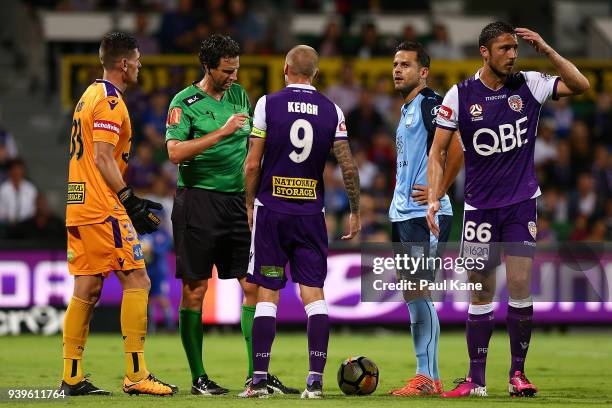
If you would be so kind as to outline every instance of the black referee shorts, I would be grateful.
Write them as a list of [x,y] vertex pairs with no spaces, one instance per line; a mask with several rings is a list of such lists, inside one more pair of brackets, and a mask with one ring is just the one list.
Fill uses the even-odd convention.
[[243,193],[226,193],[196,188],[179,188],[176,193],[172,215],[172,219],[176,256],[176,277],[181,279],[202,280],[211,278],[213,265],[215,265],[220,279],[240,278],[245,277],[247,273],[251,234],[249,230],[245,205],[245,198]]

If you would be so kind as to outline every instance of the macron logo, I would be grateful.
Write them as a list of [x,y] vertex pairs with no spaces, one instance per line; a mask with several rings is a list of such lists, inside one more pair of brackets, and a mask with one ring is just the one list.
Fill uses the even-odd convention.
[[108,102],[111,110],[115,110],[114,109],[118,104],[118,102],[114,100],[109,100]]
[[119,135],[120,131],[120,126],[117,124],[113,122],[101,120],[97,120],[99,121],[94,121],[93,125],[93,129],[96,130],[104,130],[109,131],[118,135]]

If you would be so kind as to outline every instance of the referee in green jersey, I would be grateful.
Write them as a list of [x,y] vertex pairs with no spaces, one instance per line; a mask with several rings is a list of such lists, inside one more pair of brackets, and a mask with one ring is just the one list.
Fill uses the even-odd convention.
[[[242,331],[247,345],[248,366],[247,387],[253,376],[251,336],[256,302],[256,286],[246,282],[251,235],[248,227],[245,203],[243,167],[247,151],[247,141],[251,128],[251,106],[245,90],[236,82],[239,65],[240,46],[229,37],[215,34],[202,42],[199,57],[204,73],[204,77],[178,93],[170,103],[167,120],[166,143],[170,160],[179,166],[178,186],[174,203],[172,218],[176,255],[176,277],[182,279],[182,294],[179,315],[180,334],[192,375],[192,394],[201,395],[225,394],[229,390],[210,380],[204,369],[202,357],[203,336],[202,307],[213,265],[215,265],[220,279],[238,279],[244,293],[241,320]],[[270,375],[269,384],[274,393],[300,393],[297,389],[286,388],[276,377]]]

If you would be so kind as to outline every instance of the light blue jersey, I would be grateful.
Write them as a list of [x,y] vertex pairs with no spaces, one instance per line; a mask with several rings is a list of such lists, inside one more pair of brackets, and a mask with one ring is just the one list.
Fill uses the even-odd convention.
[[[389,211],[390,222],[398,222],[426,216],[428,209],[428,205],[418,205],[411,196],[414,185],[427,185],[427,166],[429,149],[432,143],[435,130],[435,120],[442,98],[429,88],[424,88],[410,103],[402,106],[400,122],[396,132],[397,163],[396,184],[392,201]],[[449,198],[446,194],[440,201],[441,205],[438,215],[452,215],[452,209]]]

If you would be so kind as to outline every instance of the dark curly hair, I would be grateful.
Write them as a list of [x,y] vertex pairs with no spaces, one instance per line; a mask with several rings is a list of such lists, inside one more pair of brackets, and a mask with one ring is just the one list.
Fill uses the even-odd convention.
[[119,59],[129,57],[134,50],[139,48],[137,40],[129,34],[122,32],[108,32],[103,38],[100,45],[99,53],[100,59],[104,68],[108,69],[112,68],[113,64]]
[[483,28],[479,36],[479,47],[482,46],[489,48],[491,41],[497,37],[503,34],[509,33],[510,34],[514,34],[514,27],[507,23],[499,21],[488,24],[488,25]]
[[233,58],[240,55],[240,47],[237,42],[228,36],[217,34],[213,34],[203,41],[202,40],[199,56],[199,60],[203,68],[207,67],[210,69],[218,68],[221,58]]
[[396,48],[396,52],[403,51],[412,51],[416,52],[417,61],[420,66],[430,68],[430,58],[426,51],[421,43],[410,41],[406,41],[408,42],[403,42],[399,44]]

